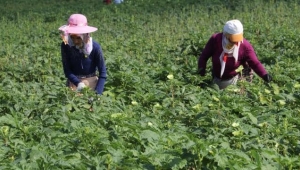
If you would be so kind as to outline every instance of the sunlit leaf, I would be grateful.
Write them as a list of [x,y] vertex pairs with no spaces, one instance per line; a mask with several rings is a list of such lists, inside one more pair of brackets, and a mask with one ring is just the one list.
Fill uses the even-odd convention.
[[249,117],[253,124],[257,124],[257,118],[254,116],[249,112],[247,113]]

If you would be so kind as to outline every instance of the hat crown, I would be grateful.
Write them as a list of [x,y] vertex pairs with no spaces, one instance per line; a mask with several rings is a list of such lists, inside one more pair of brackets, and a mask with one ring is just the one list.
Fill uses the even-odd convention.
[[238,20],[229,20],[231,21],[227,21],[224,27],[223,31],[230,34],[239,34],[243,33],[243,27],[242,23]]
[[69,17],[68,22],[69,26],[73,27],[76,26],[74,27],[79,26],[86,26],[88,25],[87,20],[87,19],[84,15],[80,14],[73,14]]
[[73,14],[69,17],[67,25],[64,25],[59,28],[59,30],[65,32],[65,34],[82,34],[89,33],[97,31],[97,28],[92,26],[88,26],[87,17],[81,14]]

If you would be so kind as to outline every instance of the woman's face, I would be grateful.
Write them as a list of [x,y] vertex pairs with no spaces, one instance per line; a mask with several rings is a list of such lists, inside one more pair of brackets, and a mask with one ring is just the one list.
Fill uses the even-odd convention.
[[226,32],[225,36],[229,42],[229,43],[234,44],[236,43],[234,42],[232,42],[230,38],[231,35],[227,33]]
[[79,35],[75,34],[71,34],[70,36],[74,44],[75,45],[81,47],[83,45],[83,41]]
[[232,42],[230,39],[230,34],[226,33],[225,32],[225,36],[228,41],[229,42],[226,46],[227,49],[231,49],[236,43],[237,42]]

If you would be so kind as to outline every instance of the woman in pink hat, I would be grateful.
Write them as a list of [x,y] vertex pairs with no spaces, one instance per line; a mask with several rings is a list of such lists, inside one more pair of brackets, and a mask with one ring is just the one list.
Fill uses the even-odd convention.
[[[219,33],[213,34],[207,43],[198,60],[198,69],[201,76],[205,76],[206,70],[206,65],[209,58],[212,57],[212,69],[213,83],[217,84],[221,90],[232,84],[236,84],[239,79],[244,78],[250,78],[250,82],[252,79],[252,70],[266,82],[270,82],[272,79],[261,63],[258,59],[254,50],[252,46],[243,36],[243,26],[239,20],[230,20],[224,25],[223,32]],[[242,65],[244,68],[242,74],[235,71]]]
[[90,33],[94,32],[98,29],[89,25],[88,27],[87,19],[84,15],[80,14],[72,14],[68,20],[68,24],[60,27],[61,35],[63,41],[61,45],[61,49],[62,61],[64,73],[67,79],[67,85],[73,90],[81,91],[83,88],[88,87],[94,90],[99,94],[103,92],[106,79],[106,67],[104,58],[101,47],[98,43],[94,41],[90,35]]

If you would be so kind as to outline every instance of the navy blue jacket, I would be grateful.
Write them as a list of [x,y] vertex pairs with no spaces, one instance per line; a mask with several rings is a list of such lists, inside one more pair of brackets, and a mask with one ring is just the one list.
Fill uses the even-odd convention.
[[76,47],[67,45],[66,46],[63,42],[61,45],[61,51],[63,67],[64,73],[67,79],[75,85],[77,86],[80,82],[79,78],[76,76],[83,75],[87,75],[95,73],[96,73],[97,69],[99,73],[98,78],[98,82],[95,90],[98,94],[102,94],[107,75],[106,72],[106,67],[104,58],[101,47],[97,42],[93,41],[93,47],[92,51],[89,56],[85,56],[85,54],[80,52],[79,51]]

